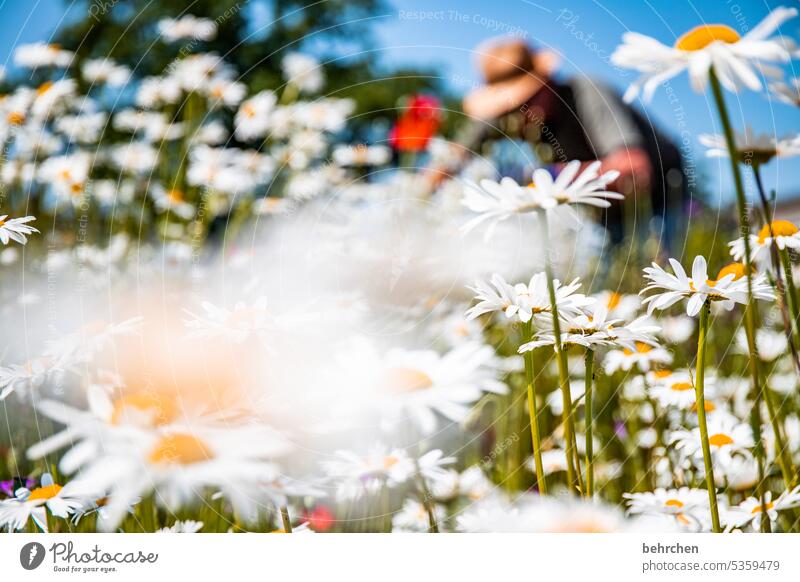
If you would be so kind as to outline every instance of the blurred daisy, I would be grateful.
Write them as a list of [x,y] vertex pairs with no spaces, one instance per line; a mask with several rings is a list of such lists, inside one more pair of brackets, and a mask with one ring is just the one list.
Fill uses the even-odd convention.
[[256,515],[258,507],[267,497],[266,487],[281,477],[281,470],[274,460],[290,452],[291,446],[283,436],[265,426],[253,425],[218,429],[193,427],[181,433],[176,426],[166,430],[132,431],[125,436],[105,441],[103,447],[84,467],[74,481],[108,499],[105,518],[99,525],[103,531],[113,530],[124,516],[132,500],[153,492],[156,501],[172,512],[199,503],[205,490],[220,491],[231,503],[236,514],[250,520]]
[[696,325],[695,319],[684,314],[659,318],[658,322],[661,327],[660,336],[669,343],[676,344],[681,344],[689,340],[693,333]]
[[158,213],[170,213],[184,220],[191,220],[195,215],[196,211],[195,206],[187,201],[182,190],[175,188],[167,190],[159,184],[154,184],[149,193],[153,200],[154,205]]
[[[428,532],[430,525],[429,516],[426,507],[419,501],[412,499],[407,499],[404,503],[400,511],[394,514],[392,518],[392,532],[412,532],[419,533]],[[433,504],[433,511],[435,518],[437,524],[441,525],[447,519],[447,514],[444,507],[438,504]]]
[[49,44],[39,42],[18,46],[14,51],[14,61],[17,66],[33,69],[47,67],[65,68],[71,65],[74,53],[63,49],[59,46],[55,44]]
[[271,117],[277,103],[277,96],[271,91],[265,90],[249,98],[242,103],[235,116],[234,125],[237,138],[244,141],[264,137],[270,129]]
[[[662,408],[673,407],[683,410],[690,410],[696,404],[695,387],[691,375],[685,371],[677,371],[665,376],[655,378],[649,388],[649,393]],[[707,399],[713,398],[714,392],[714,383],[712,377],[705,377],[704,391]],[[707,400],[706,405],[708,409],[711,402]]]
[[198,533],[204,524],[202,521],[186,520],[184,521],[177,521],[171,526],[162,528],[156,531],[156,533]]
[[[650,267],[644,268],[645,278],[651,282],[642,290],[642,294],[652,291],[660,291],[645,298],[642,303],[648,305],[648,315],[657,309],[664,310],[684,299],[688,299],[686,310],[688,316],[696,316],[706,301],[718,301],[725,309],[730,310],[736,303],[746,304],[748,300],[748,284],[744,274],[744,267],[739,264],[730,265],[721,269],[715,280],[709,278],[706,259],[698,254],[693,262],[691,278],[687,276],[681,264],[676,260],[671,258],[670,263],[675,274],[669,274],[655,263]],[[774,296],[763,275],[756,275],[752,282],[752,293],[754,298],[764,300],[774,300]]]
[[604,360],[604,369],[607,374],[613,374],[621,370],[626,372],[630,371],[636,366],[640,370],[645,372],[649,370],[656,364],[670,364],[672,361],[672,356],[664,347],[655,347],[646,343],[640,342],[635,345],[635,351],[627,348],[620,350],[612,350],[607,353]]
[[787,82],[778,82],[769,85],[772,95],[782,102],[799,107],[800,107],[800,78],[794,77]]
[[[752,128],[748,126],[743,133],[735,132],[735,144],[737,156],[740,162],[756,164],[763,164],[775,157],[783,158],[800,155],[800,136],[796,135],[780,139],[772,134],[755,134]],[[709,148],[705,154],[709,157],[728,157],[729,155],[724,135],[717,135],[701,134],[698,138],[701,144]]]
[[157,26],[159,34],[168,42],[172,42],[182,39],[190,39],[207,41],[212,40],[216,37],[217,31],[217,27],[214,21],[206,18],[201,18],[188,14],[177,19],[168,18],[160,20]]
[[131,77],[131,72],[129,68],[123,65],[120,65],[111,59],[103,58],[101,59],[90,59],[84,62],[82,66],[82,74],[84,79],[90,83],[103,83],[109,86],[114,87],[125,85]]
[[283,58],[281,63],[284,75],[286,79],[297,87],[300,92],[305,93],[315,93],[321,90],[325,81],[322,67],[318,61],[309,55],[297,52],[293,52],[288,54]]
[[335,163],[341,166],[348,167],[380,166],[388,163],[391,159],[391,149],[385,146],[377,145],[368,146],[362,144],[354,146],[342,145],[335,146],[332,153],[332,157]]
[[27,235],[40,232],[37,229],[27,224],[37,219],[33,216],[28,216],[20,218],[8,218],[8,215],[2,215],[0,218],[0,242],[6,245],[12,240],[24,246],[27,242]]
[[707,491],[700,489],[691,489],[685,486],[679,489],[657,489],[652,492],[636,493],[626,493],[622,495],[627,501],[629,514],[659,515],[673,516],[680,528],[698,532],[702,527],[701,514],[704,518],[708,510],[709,499]]
[[596,300],[598,305],[603,305],[607,308],[609,316],[613,318],[618,318],[624,321],[632,320],[641,307],[641,298],[635,294],[623,294],[613,291],[603,291],[593,296]]
[[[771,362],[788,353],[788,342],[784,332],[777,332],[765,328],[761,328],[756,331],[756,345],[759,357],[762,361]],[[745,330],[741,329],[736,335],[738,352],[746,355],[750,354],[750,351]]]
[[325,461],[321,464],[328,477],[337,482],[337,496],[344,499],[357,498],[364,494],[372,494],[379,490],[382,485],[393,487],[406,482],[414,475],[416,470],[414,462],[402,449],[389,450],[385,446],[377,444],[371,447],[366,454],[362,455],[354,452],[341,450],[336,452],[334,460]]
[[80,487],[73,482],[63,486],[55,483],[50,474],[46,473],[41,478],[39,487],[32,490],[25,488],[17,489],[12,498],[0,501],[0,528],[6,528],[9,532],[22,530],[27,526],[29,519],[33,519],[34,523],[44,532],[48,533],[47,512],[56,517],[66,518],[77,508],[85,503],[86,496],[79,493]]
[[743,86],[755,91],[761,90],[762,86],[758,72],[772,72],[761,64],[766,61],[782,63],[790,61],[792,51],[783,38],[770,38],[780,25],[797,15],[797,9],[780,7],[774,10],[762,21],[742,36],[731,27],[720,24],[704,24],[694,28],[678,38],[672,48],[652,38],[638,33],[628,32],[623,35],[623,44],[616,49],[610,58],[615,65],[640,71],[643,75],[629,87],[624,96],[626,101],[632,101],[642,90],[644,100],[650,100],[658,85],[687,70],[692,86],[697,92],[704,91],[712,66],[724,88],[734,92]]
[[38,390],[57,374],[64,371],[63,362],[50,357],[34,358],[21,365],[13,364],[7,367],[0,367],[0,401],[4,400],[13,392],[22,397],[31,397],[34,392]]

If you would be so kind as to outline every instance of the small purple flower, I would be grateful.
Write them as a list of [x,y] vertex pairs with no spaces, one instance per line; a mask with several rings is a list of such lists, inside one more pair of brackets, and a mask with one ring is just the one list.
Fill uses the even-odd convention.
[[627,439],[628,433],[625,423],[622,421],[615,421],[614,426],[614,431],[616,436],[621,439]]

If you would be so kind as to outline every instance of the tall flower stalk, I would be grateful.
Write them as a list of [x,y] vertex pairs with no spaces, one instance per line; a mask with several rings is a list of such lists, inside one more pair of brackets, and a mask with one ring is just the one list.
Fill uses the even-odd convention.
[[[549,249],[549,228],[546,210],[539,210],[539,216],[543,241],[545,264],[545,271],[550,302],[551,314],[560,387],[562,395],[563,410],[562,417],[564,428],[567,464],[567,478],[570,489],[576,485],[576,475],[579,480],[579,467],[576,472],[575,458],[576,454],[576,442],[571,392],[570,388],[566,354],[561,341],[561,332],[556,295]],[[582,492],[582,486],[578,480],[578,489]]]
[[699,330],[697,350],[695,387],[696,395],[696,404],[703,457],[712,523],[712,530],[716,533],[721,532],[720,520],[717,502],[716,488],[711,455],[706,417],[704,387],[706,350],[706,345],[710,307],[707,299],[701,308],[699,322]]
[[585,355],[585,392],[584,396],[585,420],[585,450],[586,482],[585,494],[587,498],[592,498],[594,491],[593,439],[593,395],[592,397],[594,374],[594,351],[591,349],[587,349]]
[[750,230],[749,217],[741,173],[737,161],[737,151],[733,130],[723,96],[722,89],[715,70],[712,66],[709,71],[709,80],[722,126],[733,176],[737,201],[739,223],[744,245],[744,256],[745,274],[747,281],[747,303],[745,309],[745,332],[750,353],[749,365],[754,391],[759,392],[767,405],[773,430],[775,435],[777,452],[776,456],[785,482],[789,486],[793,481],[794,470],[783,437],[780,420],[770,390],[760,383],[757,345],[755,332],[756,328],[756,314],[753,299],[753,270],[750,240]]
[[[545,476],[542,458],[541,439],[539,427],[538,410],[534,381],[535,377],[535,371],[533,357],[533,352],[528,351],[523,354],[525,365],[527,389],[527,394],[530,422],[533,454],[536,473],[537,489],[542,496],[547,494],[546,476]],[[523,323],[523,340],[528,341],[532,338],[532,326],[531,322]]]

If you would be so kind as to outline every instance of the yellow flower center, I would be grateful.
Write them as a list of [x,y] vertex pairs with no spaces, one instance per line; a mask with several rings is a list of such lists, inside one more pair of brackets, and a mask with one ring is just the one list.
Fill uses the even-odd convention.
[[184,199],[182,191],[178,189],[172,189],[167,192],[167,197],[171,203],[176,204],[183,203]]
[[734,440],[729,436],[723,433],[718,433],[709,437],[709,444],[713,446],[720,447],[727,445],[733,444]]
[[41,96],[48,92],[53,85],[53,81],[47,81],[38,87],[36,90],[37,95]]
[[[710,401],[704,401],[704,408],[705,412],[709,413],[715,411],[716,407],[714,403]],[[697,402],[693,403],[691,409],[693,412],[697,412]]]
[[672,375],[673,371],[665,369],[663,370],[656,370],[653,375],[657,378],[661,379],[666,378]]
[[111,417],[111,424],[118,425],[127,420],[128,414],[132,408],[137,412],[142,413],[150,412],[153,424],[157,426],[166,424],[175,418],[177,412],[174,404],[166,395],[148,391],[141,391],[132,393],[121,398],[114,402],[113,411]]
[[390,455],[386,457],[385,457],[382,462],[384,470],[385,469],[389,469],[395,465],[399,462],[399,460],[396,456]]
[[684,504],[680,501],[676,499],[669,499],[665,502],[665,506],[673,507],[677,507],[679,508],[684,506]]
[[[653,349],[652,346],[642,342],[636,342],[636,353],[647,353]],[[625,355],[633,355],[634,352],[626,348],[624,350]]]
[[674,47],[680,50],[689,52],[702,50],[714,42],[721,42],[731,44],[738,42],[741,37],[735,30],[725,25],[714,24],[712,25],[702,25],[694,28],[683,35],[676,42]]
[[26,118],[25,114],[21,112],[17,111],[11,111],[7,116],[7,120],[10,125],[20,125],[24,123]]
[[717,280],[721,279],[726,276],[733,274],[734,276],[734,280],[737,280],[745,276],[746,272],[746,268],[745,265],[739,262],[732,262],[722,268],[719,272],[717,276]]
[[37,488],[32,491],[26,501],[44,500],[48,500],[58,495],[63,486],[56,484]]
[[612,310],[618,306],[621,300],[622,295],[616,292],[611,292],[608,299],[607,304],[607,309]]
[[413,392],[427,389],[433,386],[433,380],[425,373],[419,370],[411,368],[393,368],[387,372],[386,383],[391,391],[400,393]]
[[150,462],[162,464],[174,464],[187,465],[208,460],[213,456],[207,445],[201,440],[194,436],[186,434],[174,434],[162,437],[151,451],[148,458]]
[[766,225],[759,231],[758,240],[760,244],[764,244],[765,240],[771,236],[771,230],[776,237],[783,236],[791,236],[798,233],[798,229],[792,222],[784,220],[776,220],[769,224]]
[[674,391],[684,391],[691,390],[694,388],[693,387],[690,383],[686,382],[679,382],[672,384],[670,388]]
[[245,116],[251,119],[256,117],[256,111],[254,107],[250,104],[245,104],[243,107],[243,112]]
[[[755,506],[751,512],[753,514],[760,513],[762,510],[762,506],[759,502],[759,504]],[[770,502],[765,504],[766,510],[768,511],[774,507],[774,503]]]

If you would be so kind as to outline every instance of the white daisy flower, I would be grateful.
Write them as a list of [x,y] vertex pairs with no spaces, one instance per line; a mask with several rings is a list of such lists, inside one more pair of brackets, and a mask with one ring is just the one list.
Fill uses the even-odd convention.
[[196,213],[195,205],[187,201],[182,190],[175,188],[168,190],[159,184],[153,184],[148,193],[153,200],[154,206],[157,212],[162,213],[170,213],[184,220],[190,220],[194,218]]
[[[751,259],[756,262],[763,268],[771,266],[770,248],[772,247],[774,234],[774,241],[779,250],[800,250],[800,231],[794,223],[782,219],[773,221],[769,224],[763,226],[757,234],[750,234],[750,243]],[[740,261],[744,260],[745,251],[744,238],[741,237],[729,243],[731,255],[735,260]]]
[[335,453],[335,459],[323,462],[322,467],[330,478],[337,482],[337,497],[345,499],[353,499],[365,494],[371,494],[377,492],[383,484],[389,487],[394,487],[407,481],[415,474],[416,468],[414,462],[403,449],[388,450],[385,446],[378,444],[373,446],[363,455],[350,451],[340,450]]
[[[754,446],[753,434],[750,426],[729,415],[711,415],[708,419],[708,440],[714,461],[722,463],[729,461],[734,453],[745,452]],[[670,437],[670,443],[675,445],[675,448],[687,456],[701,463],[703,458],[701,437],[699,428],[695,428],[690,431],[684,430],[678,430],[673,432]]]
[[319,62],[314,58],[306,54],[295,52],[285,55],[281,62],[284,75],[288,81],[296,86],[301,93],[315,93],[321,90],[325,81],[323,70]]
[[799,107],[800,107],[800,78],[795,77],[786,82],[778,82],[770,84],[769,87],[772,95],[782,102]]
[[18,218],[8,218],[8,215],[2,215],[0,218],[0,242],[6,245],[12,240],[24,246],[27,242],[27,236],[31,234],[40,232],[37,229],[27,224],[37,218],[33,216],[29,216]]
[[49,357],[44,357],[31,360],[21,365],[14,364],[7,367],[0,367],[0,402],[14,392],[23,397],[30,397],[33,392],[37,391],[49,380],[55,375],[63,371],[63,362]]
[[[735,145],[737,158],[742,162],[756,164],[763,164],[775,157],[783,158],[796,156],[800,155],[800,136],[796,135],[778,139],[774,134],[757,134],[748,125],[743,133],[735,132]],[[702,134],[697,137],[701,144],[709,148],[705,154],[709,157],[730,157],[724,135],[714,134]]]
[[[756,331],[756,345],[759,357],[762,361],[771,362],[788,353],[788,343],[787,338],[784,332],[773,331],[765,328],[761,328]],[[750,351],[745,330],[742,328],[736,336],[738,352],[744,354],[750,354]]]
[[[696,316],[706,301],[718,301],[726,310],[731,310],[736,303],[746,304],[748,300],[747,280],[744,276],[744,267],[736,262],[721,269],[716,280],[709,279],[706,260],[699,254],[693,262],[691,278],[687,276],[681,264],[676,260],[671,258],[670,263],[675,274],[669,274],[655,263],[650,267],[644,268],[645,276],[650,282],[641,293],[662,290],[645,298],[642,303],[648,305],[648,315],[655,310],[664,310],[684,299],[688,299],[686,310],[688,316]],[[752,281],[752,293],[754,298],[764,300],[775,300],[770,286],[763,275],[756,275]]]
[[260,92],[244,101],[239,108],[234,118],[235,134],[238,139],[245,141],[261,138],[267,135],[271,126],[271,117],[276,107],[277,97],[272,91],[266,90]]
[[349,167],[379,166],[387,164],[391,159],[391,152],[390,148],[380,145],[375,145],[369,146],[361,144],[353,146],[341,144],[334,147],[332,154],[333,161],[340,166]]
[[156,531],[156,533],[196,533],[201,530],[204,524],[202,521],[187,520],[183,521],[177,521],[171,526],[162,528]]
[[[674,407],[683,410],[696,410],[696,399],[694,382],[689,372],[685,371],[676,371],[653,378],[648,392],[662,408]],[[713,377],[705,377],[704,392],[706,396],[706,411],[710,412],[715,408],[711,401],[715,394],[714,387],[715,383]]]
[[642,371],[649,371],[655,364],[662,364],[669,365],[672,361],[672,355],[664,347],[655,347],[647,343],[639,342],[635,345],[635,350],[627,348],[620,350],[612,350],[607,353],[604,360],[604,369],[607,374],[611,375],[621,370],[626,372],[630,371],[635,367]]
[[95,355],[108,347],[119,337],[137,335],[141,330],[144,318],[136,316],[116,323],[99,320],[88,322],[74,332],[48,342],[44,354],[60,362],[69,361],[87,362],[93,359]]
[[137,90],[136,99],[136,104],[141,107],[148,108],[152,108],[167,105],[175,104],[179,102],[183,93],[182,88],[178,80],[172,77],[147,77],[140,82]]
[[235,512],[250,521],[257,515],[259,504],[271,497],[270,485],[281,477],[281,471],[275,460],[286,455],[292,449],[285,437],[263,425],[227,426],[223,429],[193,426],[176,426],[130,431],[125,435],[118,433],[116,438],[105,440],[102,447],[84,466],[74,481],[108,499],[105,518],[99,525],[103,531],[112,531],[124,516],[132,500],[153,493],[156,501],[171,511],[198,504],[206,490],[218,491],[232,503]]
[[74,53],[63,49],[57,45],[38,42],[19,46],[14,51],[14,61],[17,66],[33,69],[47,67],[66,68],[70,66],[74,57]]
[[82,69],[83,78],[90,83],[103,83],[113,87],[118,87],[127,84],[131,77],[131,70],[126,66],[117,63],[111,59],[105,58],[99,59],[90,59],[84,62]]
[[702,527],[703,519],[708,511],[709,501],[708,494],[706,490],[683,487],[679,489],[670,489],[658,488],[652,492],[636,493],[626,493],[622,495],[627,501],[629,514],[660,515],[672,516],[681,529],[693,531],[699,531]]
[[177,19],[168,18],[160,20],[157,25],[158,31],[162,38],[168,42],[172,42],[182,39],[190,39],[207,41],[212,40],[216,37],[217,31],[216,23],[210,19],[197,17],[191,14],[187,14]]
[[703,24],[689,31],[676,40],[674,47],[667,46],[652,38],[638,33],[628,32],[623,35],[623,44],[617,48],[610,58],[614,65],[640,71],[643,75],[629,87],[624,96],[626,101],[632,101],[642,90],[644,100],[650,100],[658,85],[687,70],[693,87],[697,92],[704,91],[712,66],[724,88],[734,92],[743,86],[758,92],[762,87],[758,72],[769,72],[761,63],[768,61],[782,63],[791,60],[791,51],[785,40],[778,38],[769,38],[781,24],[797,15],[797,9],[780,7],[774,10],[762,21],[742,36],[731,27],[720,24]]
[[603,291],[592,296],[597,301],[597,305],[604,305],[608,310],[609,317],[618,318],[624,321],[628,321],[634,319],[642,304],[641,297],[635,294],[623,294],[613,291]]
[[576,160],[568,163],[554,180],[550,173],[543,169],[538,169],[534,172],[532,185],[525,187],[521,186],[510,178],[504,178],[498,183],[491,180],[481,180],[479,186],[473,183],[466,183],[462,204],[479,215],[462,226],[462,232],[466,233],[485,222],[489,224],[485,234],[485,240],[489,239],[499,223],[515,215],[535,212],[540,210],[557,211],[576,224],[580,221],[575,211],[568,207],[572,204],[584,204],[604,208],[610,206],[608,199],[622,199],[623,195],[605,190],[606,186],[618,177],[618,172],[612,171],[599,174],[600,161],[591,163],[581,173],[580,168],[582,163]]
[[753,529],[759,532],[764,511],[766,507],[767,518],[774,524],[778,518],[778,512],[794,508],[800,506],[800,486],[790,491],[785,491],[773,501],[771,491],[765,493],[763,506],[760,499],[753,497],[748,498],[737,506],[730,508],[726,515],[726,526],[733,528],[742,527],[752,522]]
[[[407,499],[404,503],[400,511],[394,514],[392,518],[392,532],[420,533],[429,532],[430,522],[428,512],[424,504],[414,499]],[[433,510],[434,516],[437,524],[441,524],[446,520],[447,516],[445,508],[438,504],[433,504]]]
[[681,314],[682,315],[663,317],[657,321],[661,327],[660,336],[667,342],[673,344],[681,344],[689,340],[694,332],[696,325],[696,321],[694,318]]
[[48,533],[47,518],[47,512],[56,517],[66,518],[76,509],[82,506],[87,499],[80,486],[74,482],[69,483],[63,487],[55,483],[50,474],[45,473],[41,478],[40,487],[30,490],[23,488],[17,489],[14,497],[0,501],[0,528],[6,528],[9,532],[22,530],[27,526],[29,519],[33,519],[34,523],[44,532]]
[[[517,317],[521,322],[529,322],[534,317],[542,318],[552,310],[545,272],[541,272],[532,276],[528,284],[521,283],[511,286],[498,273],[492,276],[490,283],[478,282],[470,289],[476,293],[477,304],[468,310],[466,314],[468,319],[473,319],[486,313],[501,311],[509,318]],[[568,317],[582,315],[583,309],[595,303],[593,299],[577,292],[581,285],[580,280],[577,278],[565,286],[558,280],[553,281],[559,314]]]

